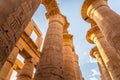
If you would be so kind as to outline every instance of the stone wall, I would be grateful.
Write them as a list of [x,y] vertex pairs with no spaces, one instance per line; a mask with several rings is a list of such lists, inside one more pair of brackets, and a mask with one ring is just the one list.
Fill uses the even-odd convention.
[[38,7],[41,1],[42,0],[0,0],[0,70],[2,66],[6,60],[13,48],[16,42],[17,42],[20,37],[20,36],[23,32],[26,26],[30,20],[32,16]]

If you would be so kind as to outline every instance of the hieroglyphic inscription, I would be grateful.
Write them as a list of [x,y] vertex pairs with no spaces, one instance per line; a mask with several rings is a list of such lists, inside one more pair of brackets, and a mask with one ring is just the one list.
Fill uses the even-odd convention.
[[[11,0],[5,0],[7,1],[2,0],[1,2],[0,0],[0,2],[4,4],[0,4],[0,18],[1,22],[0,23],[0,70],[2,66],[9,55],[9,54],[12,50],[15,44],[20,37],[24,30],[26,26],[30,20],[32,16],[38,7],[41,1],[42,0],[15,0],[9,1]],[[6,10],[7,9],[9,10]]]

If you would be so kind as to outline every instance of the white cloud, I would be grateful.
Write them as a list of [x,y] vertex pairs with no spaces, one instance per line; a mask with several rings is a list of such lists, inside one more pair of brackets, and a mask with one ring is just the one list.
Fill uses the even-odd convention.
[[93,58],[90,56],[89,57],[89,61],[87,62],[92,63],[97,63],[97,60]]
[[99,71],[98,71],[95,69],[91,69],[92,75],[93,76],[99,76],[100,75]]
[[91,77],[90,80],[99,80],[95,77]]

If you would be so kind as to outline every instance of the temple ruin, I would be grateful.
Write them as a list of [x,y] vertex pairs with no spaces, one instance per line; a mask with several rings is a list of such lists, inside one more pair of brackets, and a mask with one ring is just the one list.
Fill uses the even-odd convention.
[[[16,74],[17,79],[15,80],[84,80],[84,78],[81,71],[78,60],[79,58],[78,54],[76,53],[73,41],[73,35],[69,33],[68,28],[70,23],[68,22],[67,17],[62,14],[56,0],[1,0],[0,3],[0,16],[0,80],[10,80],[11,74],[12,76],[13,71],[17,71],[17,76]],[[90,51],[90,56],[91,56],[97,60],[99,69],[100,71],[100,80],[120,80],[120,30],[120,26],[119,28],[120,22],[120,16],[109,8],[107,1],[108,0],[84,0],[83,7],[82,5],[81,12],[82,18],[91,25],[86,35],[86,38],[89,43],[97,45]],[[42,32],[40,30],[32,18],[33,15],[37,9],[40,4],[43,4],[45,7],[47,12],[45,15],[48,21],[48,28],[44,41],[43,40]],[[33,41],[31,37],[32,33],[36,33],[36,39],[34,40]],[[18,55],[20,55],[24,58],[24,62],[17,58]],[[43,46],[41,46],[42,44],[43,42]],[[34,70],[35,68],[35,72],[34,74]],[[42,49],[42,51],[39,50]]]

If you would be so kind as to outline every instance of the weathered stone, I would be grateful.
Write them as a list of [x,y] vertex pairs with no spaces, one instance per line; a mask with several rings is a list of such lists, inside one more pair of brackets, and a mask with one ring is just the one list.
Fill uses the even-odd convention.
[[10,53],[18,40],[23,32],[26,26],[30,20],[35,11],[38,7],[41,1],[42,0],[8,0],[4,1],[6,0],[1,0],[0,3],[0,68],[1,70],[2,66],[5,62]]
[[14,64],[17,57],[18,52],[19,54],[19,49],[16,47],[14,47],[12,51],[6,61],[4,65],[2,65],[2,67],[0,71],[0,80],[7,80],[7,78],[9,78],[11,74],[10,75],[11,71],[11,70]]
[[120,76],[120,67],[119,69],[120,65],[120,59],[115,49],[109,45],[109,44],[106,40],[103,35],[100,31],[98,27],[95,25],[96,26],[92,26],[92,28],[88,31],[87,36],[87,40],[90,42],[95,43],[97,47],[104,62],[106,67],[108,70],[112,79],[115,80],[119,80],[120,79],[119,74]]
[[30,59],[25,59],[25,62],[23,67],[19,74],[17,76],[17,80],[32,80],[33,72],[34,66],[34,62]]
[[89,22],[92,22],[94,20],[100,29],[107,40],[110,44],[112,46],[116,49],[118,54],[120,55],[120,41],[119,43],[120,39],[120,30],[119,32],[120,28],[119,26],[120,24],[120,15],[116,13],[112,10],[111,10],[107,4],[107,0],[85,0],[85,1],[82,8],[82,15],[83,19]]
[[72,51],[73,46],[72,41],[72,35],[67,33],[63,33],[63,70],[64,76],[64,80],[75,80],[76,77],[74,69],[74,56],[73,58],[74,54]]
[[[35,74],[35,80],[49,80],[47,79],[52,80],[63,80],[63,41],[62,43],[63,39],[63,26],[65,25],[66,19],[63,15],[61,15],[59,11],[58,6],[54,6],[58,4],[56,2],[55,0],[49,1],[47,2],[49,3],[44,2],[44,0],[43,0],[43,4],[44,4],[48,12],[47,11],[46,17],[47,17],[49,22],[49,26],[47,32],[44,43],[41,55],[41,59],[38,65],[37,70]],[[51,10],[52,8],[52,12]]]
[[101,57],[99,52],[97,48],[98,47],[94,47],[90,52],[90,55],[95,58],[97,59],[100,69],[102,73],[102,76],[104,80],[112,80],[108,71],[106,67],[104,62],[103,61],[102,57]]

